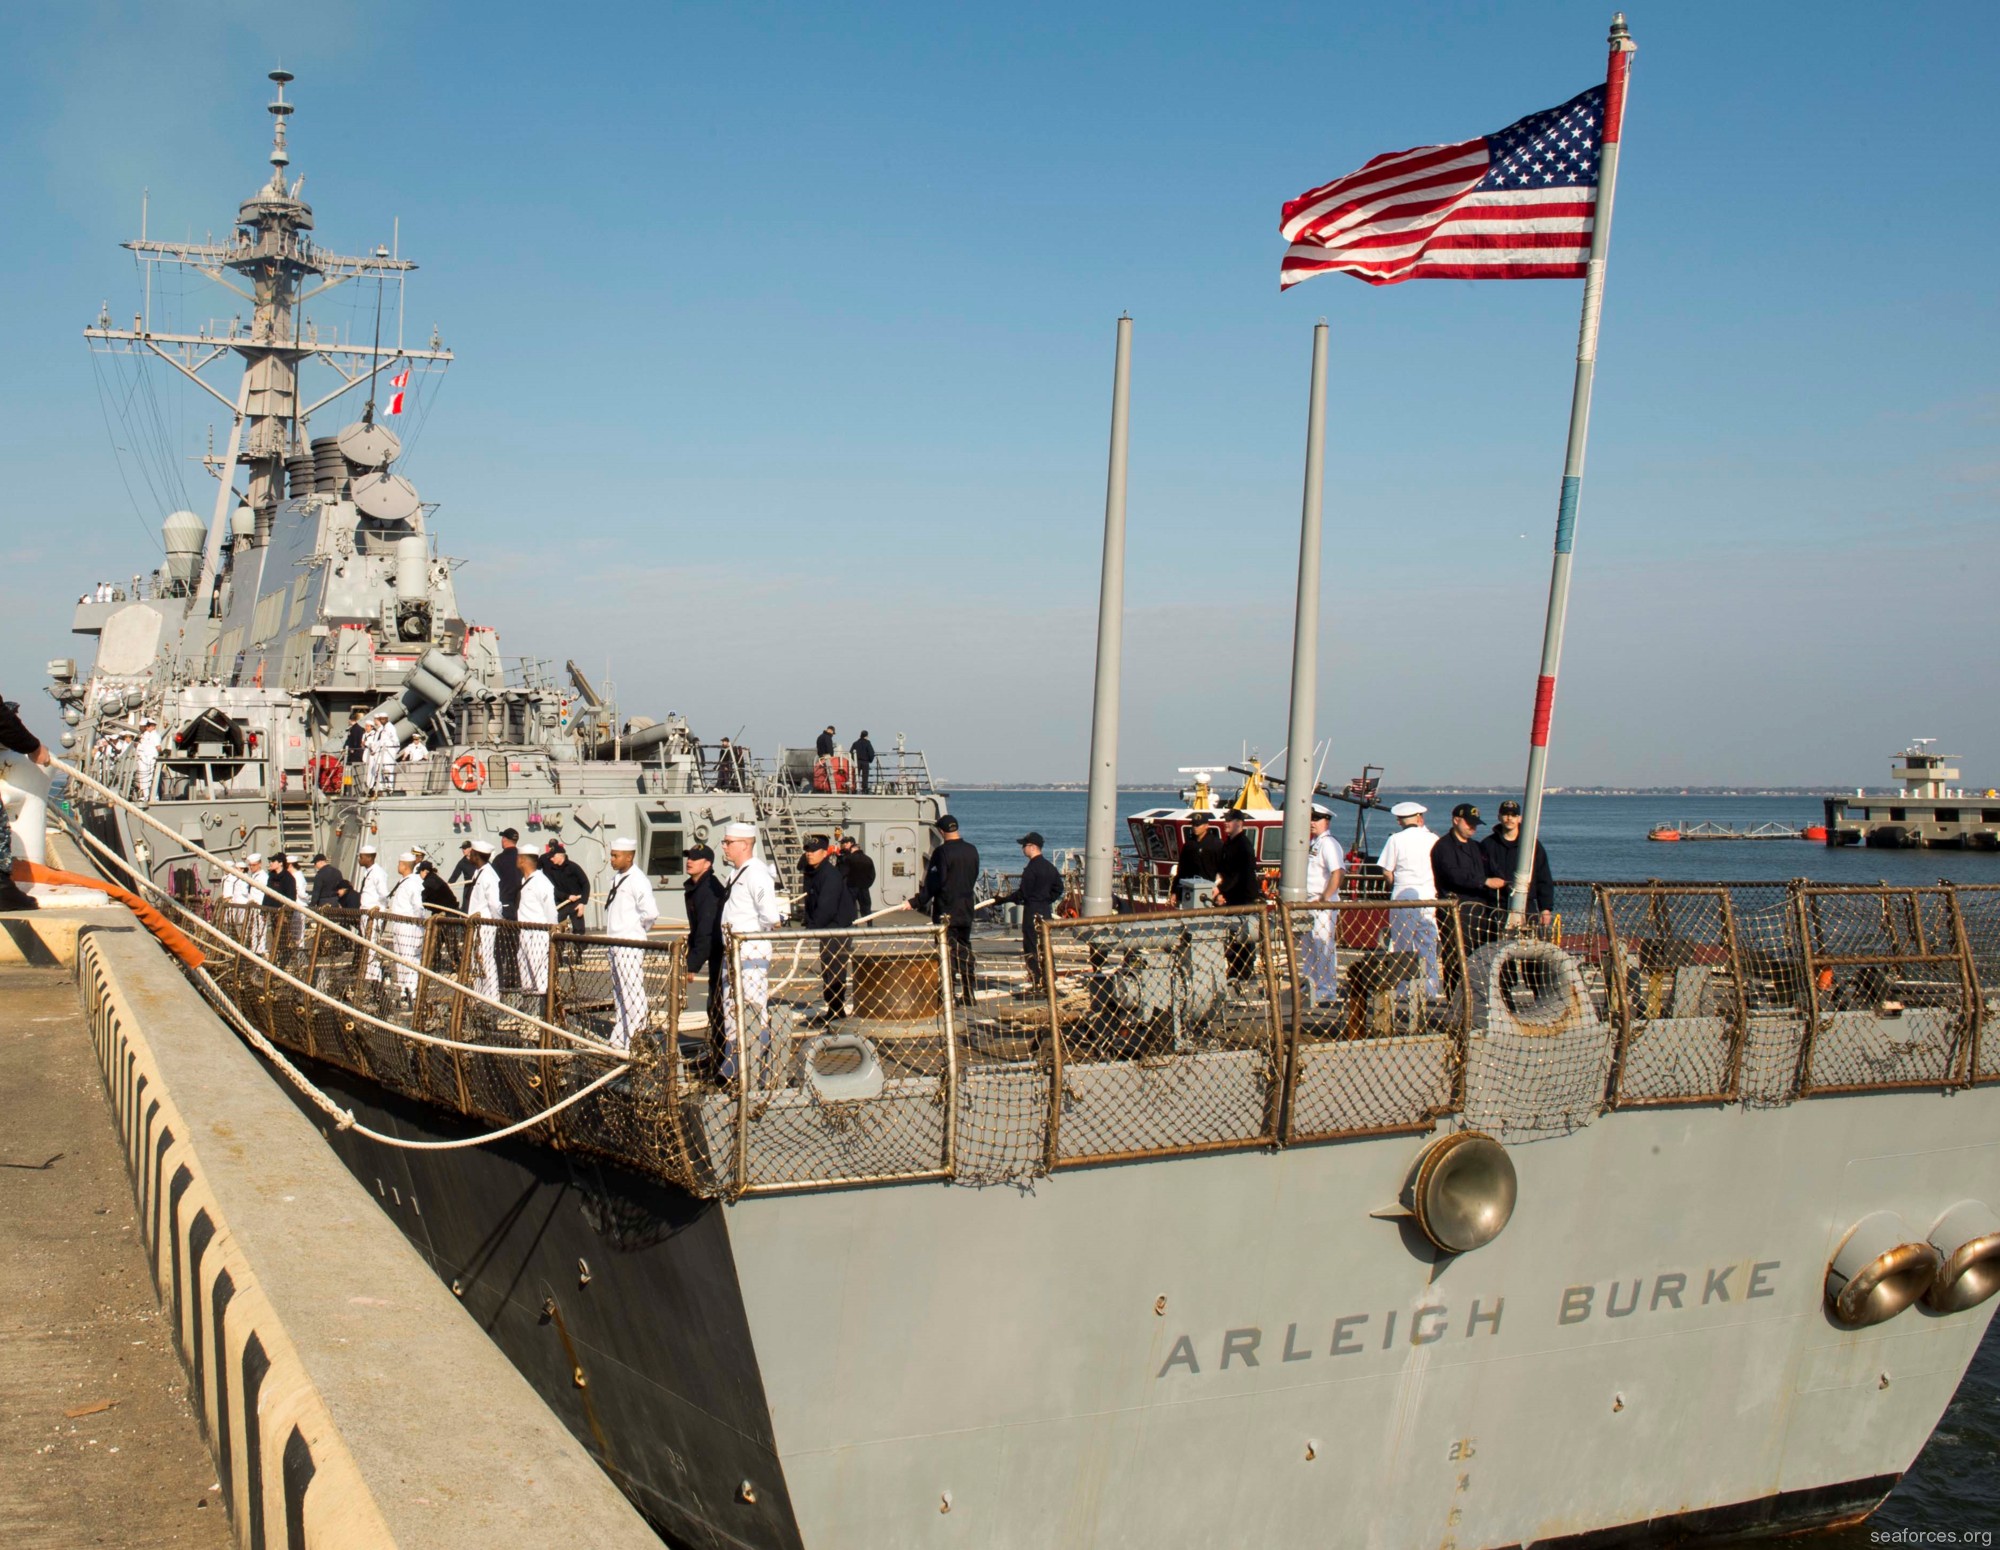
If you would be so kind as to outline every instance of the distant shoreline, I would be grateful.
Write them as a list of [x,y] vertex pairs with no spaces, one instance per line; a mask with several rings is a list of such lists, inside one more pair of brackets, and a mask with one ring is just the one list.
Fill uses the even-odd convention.
[[[1850,796],[1855,787],[1833,788],[1814,786],[1556,786],[1547,789],[1548,796],[1733,797],[1763,797],[1807,799]],[[1459,785],[1415,784],[1398,783],[1385,788],[1399,794],[1428,795],[1504,796],[1519,793],[1520,787],[1476,783]],[[941,785],[946,792],[992,791],[1081,792],[1088,790],[1084,782],[946,782]],[[1183,788],[1177,781],[1152,783],[1120,783],[1119,792],[1177,791]]]

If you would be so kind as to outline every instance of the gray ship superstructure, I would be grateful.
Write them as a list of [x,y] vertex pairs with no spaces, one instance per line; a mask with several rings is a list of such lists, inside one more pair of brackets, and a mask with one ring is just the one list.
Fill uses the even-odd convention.
[[[316,918],[276,931],[270,911],[214,901],[176,834],[225,859],[256,848],[448,842],[453,829],[557,828],[591,861],[605,834],[637,828],[656,883],[702,826],[754,815],[783,866],[800,822],[865,834],[889,904],[906,893],[939,803],[918,760],[866,797],[811,753],[738,775],[674,719],[632,730],[592,694],[507,669],[489,632],[466,618],[390,438],[367,412],[328,444],[305,436],[295,375],[301,285],[375,270],[311,250],[279,136],[274,177],[229,245],[182,255],[255,281],[258,327],[222,346],[248,359],[237,458],[251,458],[247,501],[168,529],[169,562],[139,596],[80,605],[99,659],[56,683],[86,750],[150,713],[177,739],[152,772],[149,824],[135,819],[136,751],[75,805],[208,955],[201,983],[242,1032],[285,1052],[339,1155],[620,1486],[676,1544],[710,1547],[1403,1547],[1624,1546],[1837,1522],[1872,1510],[1930,1437],[1989,1326],[2000,1273],[2000,888],[1559,884],[1552,930],[1508,933],[1450,899],[1295,901],[1053,920],[1034,965],[988,942],[961,1002],[948,942],[935,927],[747,931],[726,945],[739,1061],[684,1031],[685,937],[536,939],[542,925],[390,920]],[[337,740],[355,706],[433,734],[434,756],[374,794],[353,786]],[[221,1340],[214,1260],[184,1298],[196,1339]],[[166,1157],[155,1114],[132,1097],[135,1153]]]
[[[227,453],[210,463],[221,484],[211,518],[175,511],[162,525],[163,565],[124,584],[98,586],[78,600],[73,629],[97,644],[93,662],[53,662],[51,691],[63,706],[65,750],[210,853],[234,859],[286,850],[295,861],[321,849],[347,870],[364,835],[387,857],[418,845],[449,869],[461,840],[515,828],[524,840],[558,837],[601,886],[610,838],[632,835],[665,919],[683,918],[683,852],[738,819],[759,825],[766,855],[789,877],[806,831],[851,834],[876,862],[878,908],[910,896],[933,821],[945,810],[924,757],[897,738],[878,757],[866,792],[848,755],[780,748],[771,760],[702,742],[682,718],[625,718],[571,663],[563,684],[539,661],[503,657],[497,629],[470,614],[430,524],[435,509],[397,469],[402,443],[376,402],[394,376],[441,370],[453,359],[435,335],[420,349],[320,334],[308,315],[314,298],[341,284],[399,287],[414,264],[383,246],[364,256],[335,255],[312,242],[314,214],[288,176],[286,72],[278,71],[271,180],[243,203],[224,243],[130,242],[142,262],[187,265],[251,300],[252,318],[186,333],[156,331],[142,313],[127,330],[102,317],[85,333],[93,346],[161,360],[234,411]],[[156,832],[141,832],[87,792],[76,803],[86,826],[182,898],[205,894],[219,879]],[[401,754],[422,733],[425,761],[345,763],[344,738],[353,712],[386,716]],[[313,436],[311,421],[365,392],[362,416],[330,436]],[[233,359],[244,369],[233,394],[204,374]],[[378,317],[400,318],[400,302],[377,295]]]

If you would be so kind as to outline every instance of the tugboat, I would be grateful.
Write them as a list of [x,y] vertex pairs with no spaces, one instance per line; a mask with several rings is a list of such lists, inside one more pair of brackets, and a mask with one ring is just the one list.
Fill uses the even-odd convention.
[[[1181,793],[1181,806],[1146,809],[1127,818],[1137,862],[1123,879],[1127,907],[1140,912],[1176,907],[1174,877],[1182,845],[1192,829],[1194,815],[1229,809],[1242,811],[1268,885],[1280,869],[1283,814],[1272,798],[1271,787],[1284,787],[1283,779],[1267,774],[1261,760],[1247,757],[1242,765],[1182,767],[1178,772],[1193,779]],[[1355,828],[1346,855],[1350,867],[1373,863],[1367,836],[1367,813],[1383,806],[1378,800],[1383,767],[1370,765],[1338,791],[1319,783],[1314,790],[1316,799],[1341,802],[1355,809]],[[1218,804],[1215,799],[1215,777],[1235,773],[1242,781],[1235,795]]]
[[1918,738],[1892,758],[1892,774],[1905,788],[1899,793],[1872,796],[1858,787],[1852,797],[1825,798],[1825,843],[1830,847],[1858,845],[1888,849],[1941,848],[2000,852],[2000,791],[1970,791],[1950,784],[1960,779],[1960,771],[1952,765],[1953,756],[1934,752],[1935,738]]

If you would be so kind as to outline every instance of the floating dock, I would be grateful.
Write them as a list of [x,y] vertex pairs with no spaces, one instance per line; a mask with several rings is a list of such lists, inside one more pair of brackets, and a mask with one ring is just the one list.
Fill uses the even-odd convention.
[[1708,821],[1691,823],[1664,823],[1653,826],[1648,835],[1649,840],[1664,842],[1773,840],[1804,840],[1823,842],[1827,835],[1822,827],[1769,822],[1748,827],[1741,827]]

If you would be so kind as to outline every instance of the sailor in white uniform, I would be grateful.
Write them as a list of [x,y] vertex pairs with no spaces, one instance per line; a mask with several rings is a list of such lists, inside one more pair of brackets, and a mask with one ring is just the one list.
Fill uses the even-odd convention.
[[247,912],[250,925],[249,930],[251,951],[261,956],[267,953],[269,945],[269,914],[262,906],[266,897],[265,886],[270,880],[269,868],[261,856],[254,855],[247,859],[250,872],[249,902],[257,907]]
[[[491,849],[485,840],[472,840],[467,853],[476,868],[467,898],[466,914],[472,919],[494,921],[503,917],[499,877],[488,857]],[[481,925],[475,929],[473,968],[474,988],[481,996],[498,999],[497,926]]]
[[415,732],[409,744],[400,753],[400,762],[419,763],[428,759],[429,755],[425,733]]
[[[659,913],[649,879],[635,868],[636,840],[621,836],[612,841],[610,855],[613,878],[604,906],[604,932],[609,937],[630,939],[644,937],[658,920]],[[613,946],[608,952],[616,1017],[609,1041],[620,1049],[629,1048],[633,1035],[645,1028],[649,1005],[644,975],[645,952],[642,948]]]
[[138,741],[135,753],[136,784],[140,803],[150,803],[154,797],[154,783],[162,737],[156,721],[148,716],[141,722],[144,729]]
[[[353,880],[358,898],[358,908],[364,912],[380,912],[386,909],[390,892],[387,875],[377,862],[377,848],[373,841],[363,841],[357,852],[357,874]],[[369,980],[379,982],[382,978],[382,965],[376,954],[371,951],[365,954],[364,976]],[[365,918],[359,924],[360,933],[371,942],[378,939],[379,921]]]
[[[1376,863],[1389,873],[1392,900],[1433,900],[1437,897],[1430,853],[1439,838],[1422,824],[1428,808],[1419,802],[1405,801],[1390,808],[1400,826],[1385,844]],[[1420,954],[1424,962],[1428,992],[1432,997],[1441,994],[1438,935],[1434,908],[1391,910],[1389,929],[1392,949]]]
[[371,792],[378,792],[394,787],[394,767],[398,759],[399,744],[394,728],[385,716],[377,715],[374,719],[374,729],[364,738],[365,746],[370,752],[369,778]]
[[[389,922],[389,947],[400,957],[417,960],[422,950],[425,915],[422,894],[422,879],[415,871],[416,857],[414,853],[405,851],[397,859],[399,879],[387,900],[387,909],[392,918]],[[419,977],[417,970],[402,963],[393,965],[396,986],[405,1001],[414,1001]]]
[[724,1061],[721,1072],[725,1080],[736,1075],[738,1001],[750,1022],[761,1030],[760,1041],[768,1046],[770,1035],[766,1019],[771,943],[767,940],[738,941],[744,936],[773,930],[783,920],[785,911],[778,892],[775,874],[768,863],[754,854],[758,832],[752,823],[732,822],[723,829],[723,856],[736,870],[722,905]]
[[[259,899],[247,878],[225,873],[221,881],[220,902],[225,907],[221,924],[239,940],[246,939],[254,922],[249,906],[255,905]],[[252,853],[242,859],[238,867],[239,872],[253,876],[262,870],[262,856],[258,853]]]
[[[1330,1002],[1336,997],[1338,986],[1336,951],[1336,910],[1315,910],[1310,916],[1310,925],[1301,944],[1301,970],[1316,1002]],[[1337,898],[1342,864],[1341,850],[1330,832],[1331,812],[1315,806],[1311,815],[1311,837],[1307,852],[1306,899],[1310,904]]]
[[[543,927],[554,928],[558,919],[553,884],[540,869],[542,848],[537,842],[518,845],[516,852],[522,877],[522,885],[516,920],[522,928]],[[550,930],[522,929],[518,933],[517,961],[519,972],[519,989],[525,995],[544,996],[549,988]]]

